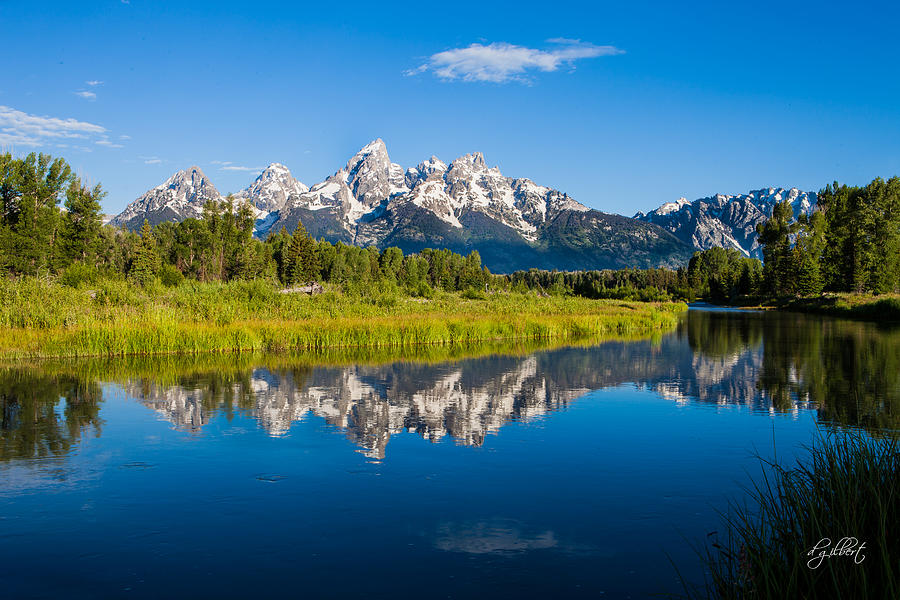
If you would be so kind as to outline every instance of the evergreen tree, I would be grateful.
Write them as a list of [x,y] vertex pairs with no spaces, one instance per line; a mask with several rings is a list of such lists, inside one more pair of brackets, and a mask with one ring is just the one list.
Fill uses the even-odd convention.
[[67,210],[63,215],[62,232],[65,262],[79,261],[87,263],[93,263],[98,249],[98,240],[102,223],[100,200],[106,195],[99,184],[92,189],[86,187],[77,179],[70,184],[66,194],[65,206]]
[[136,251],[132,265],[130,275],[136,282],[142,285],[147,285],[155,278],[160,266],[160,259],[158,254],[155,240],[149,222],[145,219],[141,229],[140,238],[140,243]]
[[764,264],[763,272],[765,284],[769,292],[778,296],[793,293],[795,282],[794,278],[795,268],[790,236],[797,229],[792,225],[793,213],[790,201],[786,200],[776,204],[773,208],[773,214],[765,223],[757,226],[759,241],[763,248]]

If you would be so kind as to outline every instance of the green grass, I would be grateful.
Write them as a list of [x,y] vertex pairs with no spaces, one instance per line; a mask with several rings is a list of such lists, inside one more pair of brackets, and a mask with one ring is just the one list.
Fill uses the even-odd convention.
[[438,293],[432,300],[372,292],[350,296],[331,290],[314,298],[299,294],[282,294],[266,281],[233,282],[225,284],[189,282],[176,287],[144,289],[122,281],[105,281],[90,289],[73,288],[45,279],[0,280],[0,358],[190,354],[209,352],[279,352],[346,347],[404,348],[426,344],[464,345],[491,340],[518,339],[576,340],[589,337],[649,334],[673,327],[686,305],[679,303],[648,303],[592,300],[565,296],[541,297],[535,294],[500,293],[467,298],[460,294]]
[[[810,457],[789,469],[765,462],[763,480],[749,489],[750,503],[734,505],[725,517],[724,541],[714,543],[703,552],[710,575],[706,589],[692,591],[691,596],[714,598],[900,598],[900,450],[897,439],[875,440],[860,432],[831,432],[809,447]],[[859,554],[821,558],[814,570],[808,563],[817,556],[807,554],[827,537],[833,549],[843,537],[853,537],[866,546]]]
[[859,294],[825,294],[819,297],[794,299],[782,304],[780,308],[791,311],[820,314],[844,318],[885,322],[900,322],[900,295],[896,294],[875,295]]

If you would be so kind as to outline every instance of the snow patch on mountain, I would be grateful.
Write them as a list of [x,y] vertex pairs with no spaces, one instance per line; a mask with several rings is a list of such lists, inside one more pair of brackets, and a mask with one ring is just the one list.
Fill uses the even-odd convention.
[[189,218],[198,218],[202,216],[204,203],[212,200],[219,201],[221,196],[213,184],[197,165],[177,172],[164,182],[148,191],[126,207],[124,211],[112,219],[111,223],[116,226],[129,226],[136,229],[145,217],[154,224],[166,221],[179,221]]
[[756,231],[756,225],[763,222],[771,216],[775,204],[787,200],[791,203],[795,220],[802,214],[809,214],[815,209],[817,198],[815,192],[804,192],[796,188],[765,188],[740,195],[719,194],[689,202],[684,198],[663,204],[658,208],[646,214],[639,212],[634,218],[659,225],[680,239],[700,249],[707,249],[718,246],[737,249],[747,257],[763,258]]
[[281,210],[286,206],[292,197],[296,197],[308,191],[308,187],[292,176],[290,170],[285,166],[279,163],[272,163],[264,170],[260,174],[250,186],[235,195],[236,199],[247,199],[257,208],[268,212]]

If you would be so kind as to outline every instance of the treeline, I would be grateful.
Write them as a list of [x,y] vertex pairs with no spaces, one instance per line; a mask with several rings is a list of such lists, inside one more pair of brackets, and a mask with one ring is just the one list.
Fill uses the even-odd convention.
[[639,301],[663,301],[675,299],[692,299],[695,295],[689,285],[688,271],[684,269],[673,270],[661,268],[657,269],[628,269],[567,272],[536,270],[513,272],[508,278],[512,290],[519,291],[532,290],[550,294],[571,294],[593,299],[613,299]]
[[286,286],[316,281],[336,283],[354,292],[379,288],[402,288],[414,295],[428,295],[435,289],[481,293],[490,282],[503,282],[482,265],[477,250],[465,256],[446,250],[427,250],[406,257],[399,248],[375,249],[310,239],[301,223],[291,235],[282,229],[264,241],[253,238],[254,212],[249,203],[229,199],[205,204],[202,218],[162,223],[153,228],[146,221],[139,233],[103,225],[100,202],[105,194],[99,185],[89,188],[78,179],[64,160],[39,153],[18,160],[7,153],[0,155],[0,268],[12,275],[56,274],[65,282],[75,285],[103,278],[127,278],[141,285],[162,284],[173,287],[185,279],[204,281],[229,281],[237,279],[272,279]]
[[900,178],[894,177],[886,181],[878,177],[865,187],[854,187],[833,183],[819,192],[817,210],[811,215],[803,215],[794,223],[790,205],[786,202],[776,205],[771,218],[758,228],[764,255],[764,289],[767,294],[775,296],[800,295],[815,295],[825,291],[881,294],[900,291]]

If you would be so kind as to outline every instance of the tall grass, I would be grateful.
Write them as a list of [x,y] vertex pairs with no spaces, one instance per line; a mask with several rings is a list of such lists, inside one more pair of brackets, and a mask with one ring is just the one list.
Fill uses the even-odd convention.
[[572,340],[586,337],[660,331],[674,326],[684,304],[600,301],[574,297],[541,297],[532,293],[501,293],[466,298],[459,294],[439,293],[428,299],[373,292],[346,295],[333,290],[321,295],[283,294],[266,281],[218,283],[187,282],[174,288],[140,288],[123,281],[104,281],[89,289],[70,288],[46,279],[0,280],[0,359],[57,356],[113,356],[169,353],[234,352],[269,352],[367,346],[401,348],[424,344],[467,344],[489,340],[550,338]]
[[818,297],[793,299],[783,304],[782,308],[793,311],[820,314],[843,318],[882,322],[900,322],[900,294],[885,294],[877,296],[865,294],[845,294],[826,294]]
[[[766,462],[761,482],[749,488],[750,502],[733,506],[726,515],[724,541],[714,543],[703,552],[709,572],[706,589],[691,591],[694,597],[727,598],[900,598],[900,450],[897,439],[876,440],[856,431],[831,433],[819,438],[809,449],[810,457],[789,469]],[[845,555],[828,556],[829,551],[841,546],[843,538],[856,538],[857,545],[848,544]]]

